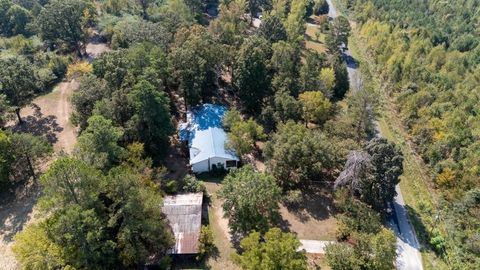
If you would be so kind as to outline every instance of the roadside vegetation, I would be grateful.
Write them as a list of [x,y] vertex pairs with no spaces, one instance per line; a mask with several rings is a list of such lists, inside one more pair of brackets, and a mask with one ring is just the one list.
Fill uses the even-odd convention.
[[[384,136],[397,143],[405,154],[405,171],[402,177],[401,185],[406,202],[410,207],[409,212],[423,246],[427,261],[427,267],[450,269],[474,269],[478,266],[477,234],[478,224],[477,203],[478,181],[478,118],[475,113],[478,102],[478,84],[475,76],[478,72],[478,58],[479,42],[474,25],[478,24],[478,6],[471,0],[460,5],[454,4],[424,3],[416,5],[403,5],[399,3],[381,3],[377,1],[361,1],[356,4],[350,1],[339,1],[358,25],[355,46],[373,74],[380,74],[375,81],[377,89],[381,89],[384,107],[379,123]],[[458,21],[457,13],[463,13],[464,19]],[[402,15],[397,14],[399,9],[406,10]],[[428,16],[426,10],[437,10]],[[376,8],[380,5],[384,8],[380,11]]]
[[[19,265],[7,265],[6,269],[129,269],[155,265],[161,269],[202,267],[216,269],[307,269],[326,264],[332,269],[391,269],[395,267],[396,254],[395,235],[384,224],[397,185],[411,169],[402,167],[412,158],[396,138],[376,139],[374,117],[378,111],[377,83],[366,80],[351,90],[342,47],[348,44],[351,28],[347,17],[327,18],[328,5],[325,0],[232,1],[154,0],[76,0],[22,1],[0,0],[0,193],[14,201],[18,190],[28,194],[28,187],[34,185],[39,193],[35,208],[36,220],[20,220],[8,239],[2,226],[0,232]],[[429,142],[418,142],[422,155],[436,170],[435,179],[449,203],[463,202],[454,215],[470,215],[465,224],[451,223],[453,227],[465,226],[465,235],[455,236],[471,243],[456,264],[470,266],[476,245],[473,236],[478,195],[475,191],[476,167],[468,169],[464,162],[475,163],[475,129],[467,130],[476,120],[463,115],[447,117],[449,104],[440,103],[451,96],[436,97],[419,83],[402,98],[403,114],[408,113],[412,130],[431,137]],[[236,152],[244,166],[230,171],[220,170],[197,176],[188,174],[188,159],[176,133],[178,123],[184,121],[188,110],[205,103],[218,103],[229,107],[223,122],[228,138],[227,148]],[[175,239],[168,221],[160,211],[164,195],[202,191],[209,213],[203,217],[198,256],[182,261],[167,254]],[[458,87],[458,95],[463,95],[475,81],[474,65],[464,58],[462,73],[453,71],[453,63],[436,63],[436,67],[444,66],[448,82]],[[316,257],[300,250],[301,240],[336,240],[325,249],[325,255]],[[33,101],[47,93],[51,100],[42,107],[58,106],[59,114],[48,116],[50,121],[38,121],[43,110]],[[451,254],[442,230],[432,231],[432,245],[439,254]],[[386,27],[383,22],[365,22],[360,34],[374,37]],[[395,75],[399,86],[408,77],[396,62],[383,76]],[[462,44],[452,45],[464,54],[476,54],[468,34]],[[74,138],[62,141],[63,151],[56,136],[69,124]],[[383,42],[397,42],[385,32],[383,37],[366,44],[368,51]],[[100,53],[88,53],[88,46],[102,43],[106,47]],[[471,112],[476,108],[474,103],[462,104],[462,111]],[[419,111],[421,100],[436,106]],[[28,107],[35,108],[34,115],[21,114]],[[460,87],[462,75],[468,75],[465,88]],[[58,85],[72,85],[69,92]],[[54,120],[63,115],[61,126]],[[448,50],[437,49],[438,53],[449,54]],[[435,115],[425,121],[424,114]],[[458,55],[452,52],[451,61]]]

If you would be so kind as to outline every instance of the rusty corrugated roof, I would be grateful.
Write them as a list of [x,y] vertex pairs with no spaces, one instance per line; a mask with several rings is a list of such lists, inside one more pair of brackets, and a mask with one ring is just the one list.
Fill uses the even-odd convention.
[[175,247],[172,247],[171,254],[194,254],[198,253],[198,240],[200,235],[201,223],[202,204],[203,194],[201,193],[191,193],[187,194],[184,194],[172,196],[166,196],[164,199],[164,204],[161,211],[166,215],[176,240]]

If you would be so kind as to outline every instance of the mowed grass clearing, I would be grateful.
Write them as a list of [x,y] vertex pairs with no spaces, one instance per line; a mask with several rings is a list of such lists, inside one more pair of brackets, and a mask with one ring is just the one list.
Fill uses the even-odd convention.
[[[316,51],[319,53],[326,53],[327,49],[325,45],[325,34],[319,32],[320,30],[318,25],[307,24],[306,26],[305,41],[305,48],[307,49],[311,49]],[[317,40],[317,32],[319,33],[318,38]]]

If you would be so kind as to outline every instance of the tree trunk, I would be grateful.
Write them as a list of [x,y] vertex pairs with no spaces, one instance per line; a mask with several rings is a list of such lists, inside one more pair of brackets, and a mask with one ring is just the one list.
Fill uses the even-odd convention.
[[30,158],[26,153],[25,155],[25,159],[26,157],[27,162],[31,175],[32,176],[34,180],[38,180],[37,179],[33,166],[33,165]]
[[78,43],[76,43],[75,47],[77,54],[79,58],[82,58],[83,56],[80,46],[79,47]]
[[19,122],[19,124],[23,124],[23,120],[22,119],[20,113],[21,108],[17,108],[16,107],[15,112],[18,118]]
[[187,103],[187,93],[184,89],[184,104],[185,110],[184,117],[186,123],[187,121],[187,110],[188,112]]

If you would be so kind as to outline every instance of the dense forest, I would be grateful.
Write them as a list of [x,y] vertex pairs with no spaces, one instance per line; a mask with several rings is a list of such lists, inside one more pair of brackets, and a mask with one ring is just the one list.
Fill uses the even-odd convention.
[[434,247],[454,269],[478,268],[480,243],[478,239],[479,220],[478,209],[480,181],[480,118],[479,114],[480,106],[480,5],[478,1],[393,1],[367,0],[365,1],[340,1],[359,25],[358,31],[371,57],[379,67],[382,78],[389,81],[391,85],[389,94],[394,100],[401,118],[417,147],[417,151],[430,166],[434,175],[435,185],[441,192],[443,198],[440,207],[445,209],[447,232],[432,232],[431,242]]
[[[167,255],[175,240],[168,221],[160,210],[163,196],[202,191],[210,209],[218,199],[235,243],[234,253],[226,259],[243,269],[308,269],[313,266],[305,252],[297,251],[301,245],[296,233],[283,227],[280,208],[299,209],[320,189],[325,199],[331,199],[330,215],[335,219],[334,244],[327,246],[324,259],[331,269],[393,269],[397,255],[396,237],[386,224],[403,168],[403,153],[393,142],[377,137],[374,118],[380,108],[375,86],[366,75],[358,90],[350,89],[344,50],[352,31],[347,17],[327,18],[329,7],[326,0],[228,0],[222,1],[185,0],[0,0],[0,193],[15,197],[15,189],[38,185],[40,194],[35,208],[38,218],[17,231],[12,249],[22,269],[132,269],[154,264],[154,269],[167,269],[178,262]],[[447,250],[454,269],[474,269],[478,263],[478,211],[480,166],[478,100],[480,49],[478,3],[468,0],[458,9],[432,1],[340,1],[351,12],[368,49],[382,71],[381,77],[393,84],[391,95],[422,156],[431,166],[438,188],[442,190],[449,211],[456,249],[444,244],[441,233],[431,236],[439,254]],[[219,170],[206,175],[181,174],[189,169],[172,166],[172,159],[185,159],[175,151],[182,148],[177,135],[178,125],[186,119],[186,112],[208,102],[229,107],[222,122],[229,139],[225,147],[238,155],[244,166],[231,171]],[[37,108],[34,100],[53,93],[62,82],[77,86],[68,100],[71,111],[67,121],[76,128],[70,151],[59,149],[57,137],[31,124],[41,114],[25,116],[25,108]],[[219,237],[212,219],[203,221],[198,254],[192,267],[207,267],[210,259],[219,255],[213,241]],[[106,46],[108,50],[97,55],[89,53],[87,47],[92,44]],[[205,177],[219,185],[214,195],[207,189]],[[58,134],[65,127],[53,127]]]

